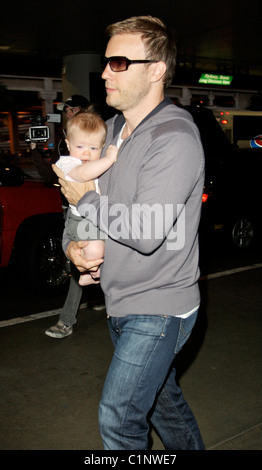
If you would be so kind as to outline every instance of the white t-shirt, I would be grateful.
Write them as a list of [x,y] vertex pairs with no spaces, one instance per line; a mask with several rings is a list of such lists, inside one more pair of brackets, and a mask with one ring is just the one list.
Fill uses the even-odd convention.
[[[81,166],[83,162],[79,159],[71,156],[61,156],[57,162],[56,163],[56,164],[63,172],[65,174],[66,180],[70,181],[74,181],[68,174],[71,170],[77,166]],[[80,215],[77,210],[75,206],[71,204],[68,205],[71,209],[74,215]],[[96,191],[100,194],[98,183],[98,179],[94,180]]]

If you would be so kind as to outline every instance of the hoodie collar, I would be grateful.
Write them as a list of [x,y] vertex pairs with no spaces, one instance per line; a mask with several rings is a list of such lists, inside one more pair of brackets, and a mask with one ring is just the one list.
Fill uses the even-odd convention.
[[[170,98],[166,97],[141,121],[135,129],[135,130],[139,128],[142,124],[151,118],[164,108],[169,105],[173,103],[172,102]],[[122,128],[125,122],[124,114],[120,113],[122,114],[116,116],[115,118],[113,136],[114,138],[118,135]]]

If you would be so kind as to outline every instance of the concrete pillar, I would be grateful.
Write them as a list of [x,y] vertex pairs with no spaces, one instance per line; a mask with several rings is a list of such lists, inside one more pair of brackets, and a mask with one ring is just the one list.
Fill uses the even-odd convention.
[[213,105],[213,103],[215,96],[211,91],[208,95],[208,106],[212,107]]
[[181,105],[186,106],[190,105],[191,101],[192,95],[189,89],[190,88],[184,87],[182,89],[182,96],[180,97],[180,101]]
[[[50,78],[45,78],[44,81],[44,89],[39,92],[39,97],[43,100],[42,103],[42,113],[43,117],[46,117],[48,113],[49,114],[53,114],[54,112],[54,107],[53,102],[56,98],[57,96],[57,92],[52,89],[53,85],[52,79]],[[48,123],[48,126],[50,130],[50,138],[48,142],[47,143],[48,146],[52,148],[55,144],[55,134],[54,123]]]
[[102,73],[101,63],[100,59],[101,55],[98,53],[76,53],[63,57],[62,82],[62,91],[64,100],[70,96],[74,94],[79,94],[85,96],[89,101],[91,100],[90,91],[90,73]]

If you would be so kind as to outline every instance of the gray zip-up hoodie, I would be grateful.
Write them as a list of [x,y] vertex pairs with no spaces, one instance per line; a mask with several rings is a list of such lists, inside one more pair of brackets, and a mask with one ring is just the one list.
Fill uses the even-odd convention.
[[[176,106],[167,97],[139,124],[128,138],[121,145],[117,161],[99,180],[101,197],[94,191],[85,194],[76,207],[80,214],[99,226],[107,235],[104,262],[101,268],[101,286],[105,295],[106,307],[108,315],[121,317],[129,314],[180,315],[188,312],[199,304],[198,231],[201,209],[204,178],[204,155],[198,130],[188,112]],[[123,115],[117,115],[108,122],[108,131],[105,148],[111,143],[116,145],[121,130],[125,122]],[[65,234],[63,244],[65,250],[69,241]]]

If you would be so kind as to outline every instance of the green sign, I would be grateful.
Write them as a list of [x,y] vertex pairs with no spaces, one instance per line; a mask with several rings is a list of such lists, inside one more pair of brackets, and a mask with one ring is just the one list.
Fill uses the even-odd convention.
[[198,82],[199,83],[209,84],[222,85],[230,85],[232,81],[233,77],[234,76],[220,75],[210,74],[204,73],[206,74],[201,74],[201,76]]

